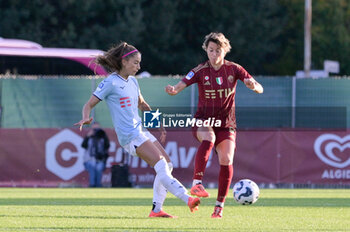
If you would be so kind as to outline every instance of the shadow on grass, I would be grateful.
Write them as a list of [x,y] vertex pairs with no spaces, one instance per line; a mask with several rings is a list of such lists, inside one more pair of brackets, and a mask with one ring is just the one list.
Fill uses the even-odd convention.
[[[2,198],[0,201],[0,205],[14,205],[23,206],[30,205],[28,206],[37,205],[65,205],[88,206],[150,206],[152,199],[150,198],[137,198],[130,200],[130,198],[64,198],[7,198]],[[350,207],[350,198],[265,198],[261,198],[254,204],[249,207],[320,207]],[[166,201],[166,205],[171,206],[182,206],[186,205],[180,200],[175,198],[168,198]],[[225,204],[227,206],[240,206],[228,197]],[[216,200],[214,198],[202,199],[203,205],[207,205],[208,200],[211,203]]]

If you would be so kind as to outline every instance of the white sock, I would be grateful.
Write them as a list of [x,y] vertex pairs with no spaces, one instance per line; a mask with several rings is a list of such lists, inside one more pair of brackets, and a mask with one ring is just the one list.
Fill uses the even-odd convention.
[[174,195],[182,200],[186,203],[187,203],[190,196],[187,193],[187,191],[185,187],[176,179],[171,175],[169,168],[165,160],[161,159],[155,164],[154,168],[157,174],[156,179],[158,175],[158,177],[163,186]]
[[168,165],[170,172],[171,174],[173,170],[173,166],[172,162],[169,162]]
[[162,204],[161,203],[153,202],[153,206],[152,211],[156,213],[159,213],[162,209]]
[[224,202],[222,202],[216,201],[216,206],[224,207]]
[[198,184],[202,184],[202,180],[193,179],[192,187]]
[[159,175],[156,175],[153,185],[153,204],[155,204],[154,210],[153,211],[157,213],[161,210],[167,194],[167,190],[166,189],[162,184],[160,180]]
[[[153,187],[153,211],[156,213],[160,212],[162,209],[163,204],[165,200],[167,194],[167,190],[166,189],[161,183],[158,175],[155,176]],[[168,166],[171,173],[173,169],[173,164],[170,162],[169,161]]]

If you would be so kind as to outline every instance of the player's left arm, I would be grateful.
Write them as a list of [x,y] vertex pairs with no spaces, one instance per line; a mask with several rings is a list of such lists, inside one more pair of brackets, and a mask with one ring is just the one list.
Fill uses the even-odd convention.
[[[141,93],[139,93],[138,108],[142,111],[150,111],[152,110],[148,103],[146,102]],[[162,124],[160,128],[161,133],[160,138],[160,142],[163,144],[165,142],[166,136],[166,131],[163,126]]]
[[262,85],[255,80],[241,65],[236,64],[235,66],[231,66],[235,68],[235,70],[234,68],[235,73],[240,80],[243,81],[247,88],[251,89],[252,90],[257,93],[263,93],[263,89]]
[[244,83],[246,86],[248,88],[254,91],[255,92],[260,94],[263,93],[263,86],[259,83],[252,77],[250,78],[246,78],[244,79]]
[[138,108],[142,111],[150,111],[151,109],[151,108],[147,102],[146,102],[141,93],[139,94],[138,103]]

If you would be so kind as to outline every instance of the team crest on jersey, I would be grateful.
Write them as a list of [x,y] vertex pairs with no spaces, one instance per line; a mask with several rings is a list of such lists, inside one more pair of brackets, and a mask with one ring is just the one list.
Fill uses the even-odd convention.
[[189,80],[194,76],[194,72],[192,71],[191,71],[186,75],[186,79]]
[[229,75],[228,78],[229,82],[233,83],[234,77],[231,75]]
[[210,85],[209,78],[209,76],[205,76],[203,81],[204,85]]
[[223,83],[223,78],[221,77],[217,77],[216,80],[217,84],[222,85]]
[[102,81],[98,86],[96,90],[99,91],[101,91],[104,85],[104,84]]

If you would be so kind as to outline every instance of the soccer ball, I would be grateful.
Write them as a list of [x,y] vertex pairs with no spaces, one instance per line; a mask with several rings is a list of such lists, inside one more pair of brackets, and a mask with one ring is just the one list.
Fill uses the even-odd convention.
[[243,205],[246,205],[255,203],[258,199],[260,191],[259,188],[255,182],[251,180],[247,179],[243,179],[235,183],[235,184],[233,188],[233,196],[236,202]]

